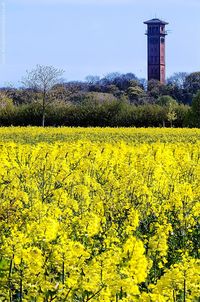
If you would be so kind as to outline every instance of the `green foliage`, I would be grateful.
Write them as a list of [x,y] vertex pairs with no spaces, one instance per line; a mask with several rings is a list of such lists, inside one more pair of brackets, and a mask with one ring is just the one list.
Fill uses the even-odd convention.
[[189,74],[186,78],[184,84],[185,89],[189,91],[192,95],[196,94],[200,88],[200,72],[196,72]]
[[[167,114],[169,110],[168,106],[161,106],[157,104],[150,104],[138,105],[131,104],[124,98],[121,99],[107,98],[102,94],[98,94],[98,99],[95,99],[93,94],[80,103],[74,104],[69,102],[59,101],[50,102],[46,106],[45,118],[47,126],[78,126],[85,127],[98,126],[105,127],[110,126],[117,127],[124,126],[129,127],[133,126],[138,127],[158,127],[163,125],[163,120],[165,121],[167,126],[170,126],[167,122]],[[0,109],[0,122],[2,126],[7,126],[11,125],[20,126],[26,126],[30,125],[37,126],[41,125],[42,111],[42,101],[39,100],[31,103],[17,106],[9,105]],[[180,105],[176,105],[175,110],[177,118],[173,125],[182,127],[185,122],[185,116],[189,110],[189,106]]]
[[173,104],[171,103],[169,103],[169,108],[167,114],[167,118],[170,123],[171,128],[173,126],[173,122],[177,119],[177,115],[174,108],[173,109]]
[[13,125],[19,125],[26,126],[30,125],[37,126],[41,125],[42,113],[42,101],[37,101],[39,102],[34,102],[30,104],[26,104],[16,107],[16,110],[13,122]]
[[188,114],[188,121],[191,127],[200,127],[200,89],[199,92],[194,96],[192,101],[191,110]]
[[178,108],[178,104],[175,99],[174,100],[171,96],[166,95],[159,97],[159,98],[156,103],[163,107],[164,112],[163,119],[163,126],[165,126],[167,120],[169,122],[171,127],[173,126],[173,122],[177,120],[177,116],[176,109]]
[[190,124],[188,117],[190,113],[191,109],[192,108],[188,105],[180,104],[176,107],[175,111],[177,116],[177,119],[175,120],[174,125],[176,127],[188,127]]
[[12,99],[8,98],[6,95],[2,94],[0,96],[0,125],[6,125],[6,126],[12,123],[12,117],[15,110]]
[[127,94],[131,102],[132,100],[132,102],[135,101],[135,102],[139,101],[139,98],[144,96],[145,95],[144,91],[141,87],[137,86],[133,86],[135,87],[129,87],[127,91]]
[[153,98],[157,99],[161,96],[164,95],[168,95],[168,86],[167,86],[163,84],[157,80],[150,80],[148,83],[148,92],[149,96],[153,97]]
[[169,104],[173,104],[175,107],[177,104],[176,100],[171,97],[172,96],[166,95],[162,95],[164,96],[159,97],[156,103],[161,106],[169,106]]

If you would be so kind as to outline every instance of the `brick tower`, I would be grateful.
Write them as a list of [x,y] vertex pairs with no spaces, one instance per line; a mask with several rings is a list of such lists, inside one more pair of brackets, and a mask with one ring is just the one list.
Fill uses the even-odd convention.
[[165,82],[165,37],[167,34],[165,27],[168,23],[159,19],[156,18],[151,20],[144,22],[144,24],[147,24],[147,30],[146,34],[148,39],[148,81],[152,79],[158,80],[162,83],[164,84]]

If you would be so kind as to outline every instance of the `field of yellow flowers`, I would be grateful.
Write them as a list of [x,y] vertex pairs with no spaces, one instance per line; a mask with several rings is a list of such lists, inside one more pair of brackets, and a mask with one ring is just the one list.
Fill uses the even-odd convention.
[[0,287],[0,302],[89,302],[131,302],[200,301],[200,262],[199,258],[200,248],[200,129],[120,129],[46,128],[0,128]]

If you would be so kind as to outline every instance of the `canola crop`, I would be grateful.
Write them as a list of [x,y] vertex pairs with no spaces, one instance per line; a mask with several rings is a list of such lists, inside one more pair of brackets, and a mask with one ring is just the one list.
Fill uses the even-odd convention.
[[195,143],[200,142],[200,129],[182,129],[160,128],[90,128],[83,128],[79,127],[75,128],[65,127],[57,128],[19,127],[9,127],[11,128],[0,127],[0,143],[11,142],[26,144],[35,144],[44,142],[48,143],[63,142],[73,142],[89,140],[90,142],[101,143],[107,142],[112,144],[121,141],[126,142],[126,144],[130,144],[153,143],[157,142],[168,143]]
[[188,129],[78,129],[0,128],[0,301],[53,302],[131,302],[200,301],[200,273],[199,246],[200,230],[199,226],[200,202],[200,130]]

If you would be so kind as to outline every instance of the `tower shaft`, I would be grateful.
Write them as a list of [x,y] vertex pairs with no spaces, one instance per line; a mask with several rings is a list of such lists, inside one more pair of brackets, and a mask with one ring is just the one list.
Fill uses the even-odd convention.
[[166,67],[165,56],[165,38],[167,34],[165,27],[168,23],[160,20],[161,19],[153,19],[148,21],[144,22],[147,26],[147,33],[146,31],[148,45],[147,50],[148,48],[148,81],[154,79],[159,81],[164,84],[165,82]]

